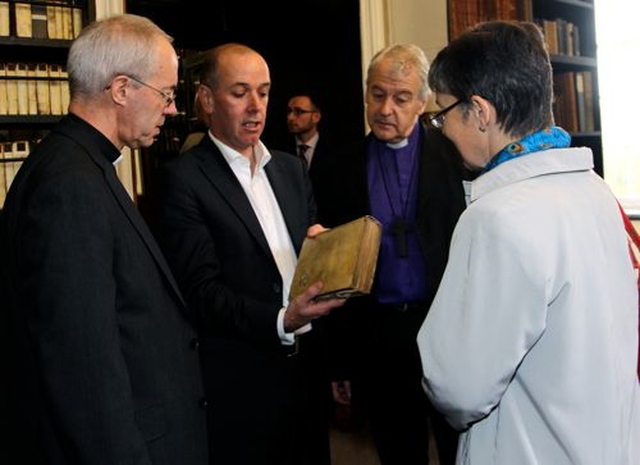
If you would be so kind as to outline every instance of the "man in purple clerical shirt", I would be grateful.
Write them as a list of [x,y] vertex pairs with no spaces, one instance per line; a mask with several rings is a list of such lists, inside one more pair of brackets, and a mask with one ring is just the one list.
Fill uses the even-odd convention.
[[368,422],[382,465],[429,464],[429,424],[437,442],[440,464],[454,465],[457,445],[457,434],[431,406],[421,386],[422,371],[416,343],[417,332],[425,317],[446,264],[450,238],[458,217],[465,207],[463,180],[464,173],[460,157],[454,146],[437,129],[426,127],[421,120],[429,95],[427,80],[429,64],[422,50],[411,43],[386,47],[372,58],[367,72],[365,101],[367,121],[372,131],[362,140],[332,155],[331,201],[319,210],[319,221],[326,226],[335,226],[369,213],[383,224],[383,234],[372,295],[350,299],[345,308],[330,315],[328,329],[331,334],[332,384],[335,402],[351,407],[352,427]]

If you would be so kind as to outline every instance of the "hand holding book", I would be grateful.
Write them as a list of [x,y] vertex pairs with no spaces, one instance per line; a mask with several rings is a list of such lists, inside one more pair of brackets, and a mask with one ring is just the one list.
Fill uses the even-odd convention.
[[324,316],[330,313],[332,309],[343,305],[347,300],[339,297],[318,300],[317,298],[323,291],[322,283],[318,281],[309,286],[307,289],[290,301],[284,314],[284,328],[286,332],[291,333],[304,326],[319,317]]
[[336,297],[343,298],[370,293],[373,282],[382,232],[380,221],[368,215],[317,234],[323,228],[317,224],[312,227],[302,246],[291,287],[290,300],[304,292],[311,284],[321,281],[323,285],[322,291],[314,298],[318,300],[331,299]]

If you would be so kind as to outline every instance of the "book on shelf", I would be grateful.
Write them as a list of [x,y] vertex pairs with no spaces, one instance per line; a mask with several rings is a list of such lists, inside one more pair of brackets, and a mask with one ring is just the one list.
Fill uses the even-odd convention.
[[593,132],[596,130],[595,125],[594,91],[593,74],[594,72],[587,70],[581,72],[583,77],[584,89],[585,111],[586,117],[584,132]]
[[27,63],[27,83],[28,105],[28,115],[38,115],[37,96],[37,83],[36,79],[37,74],[36,69],[36,63]]
[[30,38],[32,37],[32,28],[31,5],[27,3],[15,3],[15,15],[16,35],[17,37]]
[[17,63],[16,66],[17,93],[18,103],[18,115],[29,115],[28,85],[27,78],[27,67],[26,63]]
[[543,32],[547,46],[548,51],[550,55],[555,55],[559,54],[558,41],[558,29],[556,21],[552,20],[544,19],[542,22],[542,26]]
[[50,0],[50,3],[46,5],[47,27],[48,37],[51,39],[59,39],[70,40],[77,37],[74,29],[78,26],[75,25],[77,13],[74,11],[78,9],[81,19],[83,11],[79,8],[72,8],[71,3],[64,0],[58,1]]
[[6,75],[6,69],[7,65],[3,62],[0,62],[0,115],[8,115],[7,85],[7,80],[5,79]]
[[10,34],[10,19],[9,6],[9,2],[4,1],[0,1],[0,37],[8,37]]
[[558,72],[554,74],[554,92],[555,96],[554,109],[554,114],[557,124],[572,134],[580,131],[578,119],[576,83],[574,72],[566,71],[568,72]]
[[49,64],[49,75],[50,79],[48,80],[50,95],[50,106],[52,115],[63,115],[62,96],[62,66],[57,64]]
[[463,32],[474,25],[479,22],[496,19],[514,20],[519,19],[531,19],[533,16],[533,12],[531,0],[507,0],[461,1],[456,0],[448,2],[449,39],[455,39]]
[[78,8],[72,8],[72,21],[73,27],[72,29],[73,33],[72,38],[77,38],[79,34],[83,27],[83,13],[82,9]]
[[290,301],[302,293],[311,285],[319,280],[323,282],[322,292],[316,299],[343,298],[368,294],[372,288],[382,233],[382,224],[375,218],[368,215],[325,231],[314,238],[305,238],[299,256],[290,292]]
[[581,132],[585,131],[586,123],[586,109],[585,105],[584,84],[584,80],[583,76],[581,72],[576,72],[574,78],[575,78],[576,100],[576,107],[578,123],[578,130]]
[[62,81],[60,83],[61,106],[61,110],[62,110],[61,114],[67,114],[70,101],[70,93],[68,77],[68,73],[65,66],[61,66],[60,71],[60,76],[62,77]]
[[49,74],[48,65],[43,63],[38,63],[36,66],[36,74],[37,78],[36,85],[37,107],[37,111],[39,115],[51,115],[50,96]]
[[6,63],[6,72],[7,80],[6,78],[7,98],[7,115],[18,115],[18,84],[16,75],[17,69],[17,63]]
[[56,20],[56,25],[60,39],[69,39],[69,29],[65,13],[67,9],[65,7],[58,5],[60,6],[56,6],[55,16]]
[[61,38],[59,34],[56,20],[57,14],[56,15],[57,6],[52,4],[46,4],[47,28],[47,34],[49,39],[57,39]]

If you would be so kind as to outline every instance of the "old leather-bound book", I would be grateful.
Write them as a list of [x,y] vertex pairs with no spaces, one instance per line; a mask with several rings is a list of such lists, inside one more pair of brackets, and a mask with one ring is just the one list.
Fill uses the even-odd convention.
[[382,227],[380,222],[372,216],[367,215],[328,230],[312,239],[306,237],[300,252],[297,265],[290,292],[290,300],[305,291],[310,285],[319,280],[323,281],[323,292],[316,298],[322,300],[336,297],[347,298],[352,296],[368,294],[372,287],[382,232]]

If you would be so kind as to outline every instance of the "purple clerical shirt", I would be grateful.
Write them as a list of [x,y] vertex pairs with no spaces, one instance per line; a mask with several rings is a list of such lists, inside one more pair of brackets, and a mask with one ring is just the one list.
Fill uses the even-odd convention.
[[[383,232],[377,267],[374,294],[380,303],[394,304],[422,301],[427,300],[426,271],[425,261],[418,242],[415,225],[417,205],[420,136],[419,125],[417,123],[407,140],[391,146],[371,136],[367,148],[367,163],[370,207],[372,214],[383,224]],[[394,225],[399,219],[406,224],[407,257],[403,255],[396,242],[399,238],[397,230]]]

